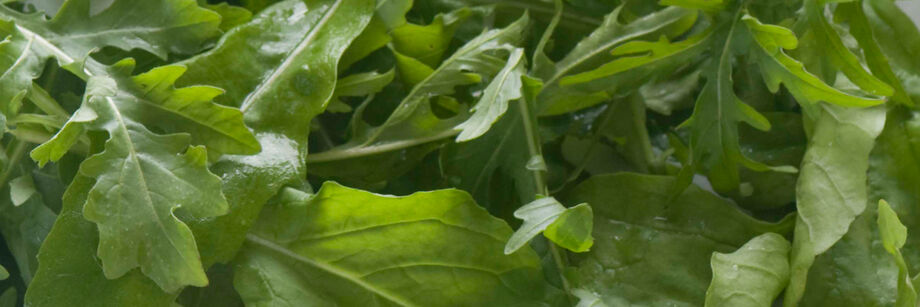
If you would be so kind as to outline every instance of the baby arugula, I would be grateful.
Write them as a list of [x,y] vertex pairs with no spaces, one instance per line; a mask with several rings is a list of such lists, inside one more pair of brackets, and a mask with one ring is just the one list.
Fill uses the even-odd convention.
[[920,116],[913,101],[920,99],[920,29],[890,0],[701,1],[499,0],[8,0],[0,2],[0,196],[0,306],[353,306],[916,306],[920,251],[914,231],[920,228]]

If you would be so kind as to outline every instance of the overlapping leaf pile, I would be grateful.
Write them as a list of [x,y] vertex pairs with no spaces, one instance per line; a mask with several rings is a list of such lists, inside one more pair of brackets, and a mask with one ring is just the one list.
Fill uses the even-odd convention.
[[656,1],[544,0],[240,0],[9,0],[0,2],[0,236],[0,306],[836,306],[916,306],[920,258],[920,62],[920,31],[892,0],[666,0]]

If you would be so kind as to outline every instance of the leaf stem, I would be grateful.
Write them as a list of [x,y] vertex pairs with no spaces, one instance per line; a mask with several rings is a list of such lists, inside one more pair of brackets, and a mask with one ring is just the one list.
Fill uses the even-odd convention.
[[12,153],[6,167],[0,175],[0,188],[5,186],[15,167],[23,157],[28,148],[28,143],[22,141],[17,138],[12,140],[13,146]]
[[70,115],[51,95],[40,86],[33,82],[32,87],[28,92],[28,99],[46,114],[64,117],[64,118],[68,118]]
[[309,155],[307,157],[307,163],[322,163],[349,159],[367,156],[385,152],[403,149],[451,137],[457,135],[460,131],[451,129],[429,136],[420,138],[403,140],[387,143],[364,146],[360,146],[349,148],[331,150]]
[[[535,125],[536,119],[528,106],[529,101],[526,98],[521,100],[517,103],[523,120],[522,122],[526,137],[528,149],[531,157],[540,157],[542,160],[542,151]],[[566,262],[555,243],[547,240],[550,251],[560,277],[561,282],[567,298],[572,304],[571,288],[564,274],[566,266]],[[548,196],[549,194],[545,179],[545,169],[533,169],[535,184],[538,192]]]

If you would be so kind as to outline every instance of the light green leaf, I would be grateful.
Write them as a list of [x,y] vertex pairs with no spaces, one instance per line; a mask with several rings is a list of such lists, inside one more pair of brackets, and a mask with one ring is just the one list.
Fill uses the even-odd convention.
[[[177,208],[194,219],[226,214],[228,205],[221,192],[220,178],[210,173],[206,167],[207,155],[203,147],[189,147],[189,136],[184,134],[155,135],[138,123],[123,115],[125,103],[136,103],[133,99],[116,96],[116,81],[103,77],[93,77],[88,85],[92,92],[107,92],[87,99],[88,106],[99,116],[92,124],[95,128],[105,130],[110,134],[104,151],[85,160],[80,167],[80,173],[97,179],[83,210],[85,218],[98,224],[100,236],[98,256],[102,261],[105,275],[110,278],[120,277],[137,266],[168,292],[173,292],[185,285],[205,286],[207,282],[191,230],[174,215]],[[148,255],[158,255],[154,259]]]
[[587,290],[581,289],[574,289],[571,293],[579,299],[578,303],[575,307],[608,307],[603,301],[597,294]]
[[455,128],[462,131],[456,138],[456,142],[465,142],[479,137],[486,133],[493,124],[506,112],[511,101],[520,99],[523,95],[522,91],[523,85],[521,79],[526,72],[523,49],[514,49],[509,57],[507,64],[495,77],[493,81],[484,90],[480,99],[472,109],[474,113],[465,121]]
[[[288,190],[277,204],[266,208],[236,262],[235,285],[247,305],[258,306],[344,305],[463,306],[491,305],[500,306],[535,305],[545,292],[539,260],[531,249],[504,256],[500,250],[512,232],[505,223],[478,207],[468,194],[455,190],[443,190],[417,193],[403,197],[374,194],[326,182],[316,195],[310,196]],[[350,223],[342,223],[344,217]]]
[[750,15],[746,15],[741,18],[747,26],[748,32],[756,41],[759,48],[755,48],[755,59],[761,70],[765,81],[771,92],[777,92],[781,83],[785,86],[808,113],[812,116],[816,116],[820,111],[817,103],[821,101],[847,107],[863,107],[877,105],[883,103],[884,99],[857,96],[845,93],[826,84],[817,77],[806,71],[801,63],[785,54],[784,49],[795,49],[799,42],[791,30],[778,26],[764,24]]
[[244,8],[231,5],[224,2],[217,4],[205,4],[202,6],[217,13],[221,16],[221,21],[219,27],[221,31],[227,31],[239,25],[245,24],[250,21],[252,17],[252,13]]
[[611,55],[618,57],[614,60],[604,64],[593,70],[564,77],[560,81],[561,85],[566,86],[589,82],[619,74],[628,76],[618,78],[641,84],[650,77],[669,67],[673,69],[677,66],[685,65],[712,43],[714,30],[710,29],[677,42],[670,42],[666,36],[661,36],[658,41],[631,41],[617,47],[611,51]]
[[791,257],[791,277],[784,301],[785,306],[794,306],[801,298],[804,292],[809,270],[816,257],[826,251],[845,234],[853,220],[865,210],[867,201],[866,174],[870,152],[876,137],[881,133],[885,120],[885,108],[879,107],[862,109],[844,108],[824,104],[814,126],[807,150],[803,160],[797,184],[796,193],[798,213]]
[[445,14],[437,14],[431,24],[423,26],[410,23],[406,23],[393,29],[390,34],[392,37],[392,43],[394,50],[405,56],[411,57],[418,60],[429,67],[437,67],[446,52],[453,37],[456,29],[471,13],[470,9],[464,8]]
[[583,203],[567,209],[558,216],[555,221],[547,226],[543,233],[551,241],[562,247],[574,252],[587,252],[593,244],[594,240],[591,234],[593,226],[593,212],[589,204]]
[[537,112],[541,115],[557,115],[588,107],[606,100],[610,95],[605,92],[586,92],[564,87],[560,83],[563,77],[593,69],[606,63],[613,61],[616,57],[610,53],[616,46],[637,39],[650,36],[657,37],[661,35],[677,36],[690,28],[696,21],[698,15],[696,11],[675,7],[669,7],[654,13],[642,17],[627,24],[620,24],[620,17],[624,7],[619,7],[607,16],[601,26],[581,41],[562,59],[558,61],[552,69],[546,68],[540,70],[541,74],[534,76],[544,80],[546,87],[540,95]]
[[9,273],[1,264],[0,267],[0,280],[4,280],[8,278],[9,277]]
[[716,252],[712,254],[711,263],[713,274],[713,279],[706,294],[706,301],[705,306],[760,306],[767,307],[772,306],[775,299],[783,289],[788,281],[789,273],[788,253],[791,247],[789,242],[780,235],[773,233],[767,233],[754,238],[733,253],[727,254]]
[[511,254],[523,247],[531,240],[542,232],[548,238],[560,246],[575,252],[586,252],[594,242],[591,236],[591,228],[593,217],[591,209],[587,204],[580,204],[571,208],[566,208],[553,197],[544,197],[533,201],[517,209],[514,213],[515,217],[524,220],[523,224],[511,237],[506,244],[504,250],[505,254]]
[[697,9],[706,11],[712,13],[720,11],[724,9],[727,5],[726,1],[722,0],[660,0],[658,4],[664,5],[677,6],[686,8],[691,9]]
[[567,192],[562,199],[569,203],[589,202],[594,210],[594,231],[595,243],[589,253],[570,255],[572,265],[577,267],[576,279],[572,287],[594,292],[608,306],[700,306],[704,304],[706,291],[712,277],[710,261],[713,252],[733,252],[753,238],[768,232],[787,234],[791,231],[792,219],[788,218],[777,224],[765,223],[747,215],[729,201],[695,186],[690,186],[678,197],[672,199],[669,194],[677,178],[629,173],[593,176]]
[[908,233],[906,228],[900,221],[896,213],[885,200],[880,200],[878,206],[878,219],[877,219],[881,240],[884,247],[894,259],[898,267],[898,294],[896,306],[903,307],[911,307],[917,305],[917,293],[913,285],[907,264],[900,251],[906,242]]
[[10,181],[10,194],[12,202],[14,206],[19,206],[26,202],[33,195],[35,195],[36,191],[32,177],[28,175],[24,175],[14,179]]

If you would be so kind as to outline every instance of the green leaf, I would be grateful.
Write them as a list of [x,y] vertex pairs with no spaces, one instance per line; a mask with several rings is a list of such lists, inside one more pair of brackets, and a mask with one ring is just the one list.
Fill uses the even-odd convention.
[[690,28],[696,21],[697,12],[677,7],[669,7],[657,12],[642,17],[627,24],[619,23],[623,7],[619,7],[606,17],[602,25],[576,45],[565,57],[558,61],[552,69],[547,68],[542,70],[540,75],[534,76],[544,80],[546,87],[540,95],[537,112],[541,115],[556,115],[581,109],[602,102],[610,96],[607,92],[585,92],[561,86],[560,82],[563,77],[593,69],[616,58],[610,53],[615,47],[629,41],[650,36],[656,37],[663,34],[678,35]]
[[782,49],[795,49],[798,45],[798,40],[792,31],[779,26],[764,24],[750,15],[746,15],[741,18],[747,26],[748,33],[757,42],[754,55],[766,83],[771,92],[777,92],[781,83],[785,86],[808,113],[812,116],[816,116],[820,111],[817,103],[821,101],[847,107],[863,107],[877,105],[883,103],[883,99],[851,95],[843,92],[826,84],[817,77],[806,71],[801,63],[788,56]]
[[865,210],[867,201],[866,177],[869,161],[869,155],[876,137],[881,133],[885,120],[885,109],[880,107],[860,109],[844,108],[828,105],[822,105],[820,116],[817,118],[801,168],[796,190],[798,214],[791,258],[791,277],[784,301],[785,306],[794,306],[801,298],[804,292],[809,270],[816,257],[826,251],[845,234],[853,220]]
[[751,160],[742,154],[738,138],[738,123],[744,122],[760,130],[770,130],[770,125],[766,118],[754,109],[738,99],[734,92],[732,77],[732,61],[734,54],[733,50],[736,38],[736,27],[739,22],[735,18],[725,33],[720,33],[721,50],[717,62],[713,62],[713,67],[708,69],[706,75],[707,81],[697,99],[692,117],[684,125],[690,124],[691,130],[690,142],[691,152],[691,167],[706,174],[715,190],[722,192],[737,189],[740,181],[738,164],[753,170],[760,171],[773,170],[787,172],[795,172],[792,166],[773,167]]
[[[525,125],[533,125],[536,121],[536,116],[533,112],[534,102],[533,98],[539,90],[542,84],[533,79],[526,77],[522,80],[524,99],[515,103],[518,108],[511,108],[482,136],[469,142],[449,144],[440,151],[441,170],[449,183],[472,194],[478,203],[490,210],[493,214],[510,217],[513,211],[518,205],[533,201],[537,194],[546,193],[537,189],[535,183],[543,181],[542,172],[528,169],[529,162],[535,158],[531,153],[530,148],[539,146],[538,136],[529,134]],[[504,187],[497,190],[493,187]]]
[[[920,182],[920,123],[917,112],[901,107],[890,109],[887,116],[885,129],[877,139],[871,155],[868,179],[870,198],[870,202],[876,202],[881,199],[885,199],[897,213],[910,232],[920,228],[920,220],[915,212],[913,204],[920,200],[920,189],[915,188]],[[918,242],[920,236],[908,236],[906,245],[901,249],[910,267],[916,268],[920,263],[920,246]]]
[[250,21],[252,17],[252,13],[244,8],[227,4],[228,3],[220,3],[218,4],[205,4],[204,7],[217,13],[221,16],[221,21],[219,27],[221,31],[227,31],[239,25],[245,24]]
[[585,252],[594,244],[591,235],[591,227],[593,216],[590,206],[586,204],[580,204],[571,208],[566,208],[553,197],[544,197],[533,201],[517,209],[514,213],[515,217],[524,220],[524,224],[513,234],[506,244],[504,250],[505,254],[511,254],[523,247],[531,240],[542,232],[546,237],[560,246],[575,252]]
[[[318,0],[314,1],[285,1],[274,6],[255,17],[250,23],[236,27],[223,37],[216,47],[208,52],[183,62],[189,70],[178,80],[177,84],[206,84],[225,89],[227,93],[216,98],[217,103],[238,108],[244,113],[244,121],[259,134],[271,133],[291,143],[300,143],[308,137],[310,119],[323,111],[332,95],[336,83],[337,63],[351,41],[362,31],[369,21],[373,6],[373,0]],[[306,156],[305,144],[300,144],[301,160]],[[276,101],[291,101],[283,108],[277,107]],[[264,49],[258,46],[271,46]]]
[[[25,284],[29,284],[39,266],[36,256],[42,243],[51,227],[57,217],[46,205],[45,201],[46,197],[34,192],[30,197],[20,204],[7,200],[0,202],[0,232],[15,262],[19,272],[18,276]],[[28,169],[27,163],[23,163],[16,168]],[[27,178],[31,181],[33,177],[25,175],[19,178]]]
[[631,41],[617,47],[611,51],[611,55],[619,57],[614,60],[604,64],[593,70],[561,78],[560,84],[564,86],[590,82],[599,79],[617,75],[623,75],[616,80],[621,81],[631,80],[637,84],[644,83],[649,77],[673,67],[684,65],[702,52],[712,41],[714,32],[710,29],[677,42],[670,42],[666,36],[661,36],[658,41]]
[[[361,33],[373,14],[373,0],[318,0],[314,1],[284,1],[261,12],[250,23],[234,28],[210,51],[184,62],[190,69],[178,82],[188,84],[204,83],[228,89],[227,95],[218,97],[217,101],[230,106],[249,106],[243,118],[255,132],[263,149],[257,156],[225,156],[210,168],[222,177],[225,195],[230,205],[230,213],[216,218],[199,220],[191,223],[205,265],[231,261],[243,242],[244,237],[266,201],[285,185],[302,185],[305,171],[306,142],[311,119],[322,111],[332,97],[337,84],[337,64],[347,46]],[[290,98],[283,108],[278,108],[278,101],[283,101],[282,97]],[[279,48],[262,48],[268,45]]]
[[[393,304],[409,306],[471,305],[534,305],[545,293],[538,257],[530,250],[523,250],[511,255],[503,255],[501,250],[511,231],[505,223],[493,217],[477,206],[468,194],[455,190],[443,190],[417,193],[403,197],[374,194],[326,182],[315,196],[287,190],[279,203],[266,208],[236,262],[235,286],[247,304],[256,306]],[[342,223],[344,217],[350,223]]]
[[[455,136],[459,131],[454,128],[469,118],[468,111],[460,109],[457,115],[447,118],[440,118],[433,113],[430,99],[453,94],[456,86],[475,83],[498,74],[504,68],[504,58],[497,53],[514,52],[530,19],[526,15],[505,28],[486,31],[461,47],[436,69],[428,73],[426,77],[413,87],[383,124],[373,127],[363,120],[363,107],[356,111],[351,123],[351,137],[346,143],[320,153],[313,154],[307,158],[311,165],[322,163],[331,166],[324,174],[335,173],[335,165],[358,159],[376,159],[372,156],[383,155],[382,160],[416,160],[434,149],[425,144]],[[403,151],[413,151],[412,159],[404,159]],[[415,152],[412,147],[422,146],[428,149]],[[489,83],[503,85],[498,77]],[[410,60],[417,61],[408,57],[404,57]]]
[[896,306],[902,307],[917,306],[917,293],[913,286],[907,265],[900,251],[906,242],[907,236],[907,228],[900,221],[897,215],[885,200],[880,200],[878,206],[878,218],[877,220],[882,244],[886,250],[894,258],[898,268],[898,294]]
[[[822,47],[822,60],[827,61],[842,72],[851,81],[865,91],[873,95],[890,96],[894,94],[893,88],[867,71],[860,62],[859,58],[848,49],[824,16],[826,0],[804,0],[804,7],[805,15],[804,20],[808,25],[809,32],[815,44]],[[859,24],[852,24],[853,27],[859,27]]]
[[220,15],[196,5],[195,0],[161,0],[138,2],[127,0],[115,0],[105,7],[90,0],[69,0],[50,21],[36,15],[25,15],[5,7],[0,12],[4,19],[15,21],[17,30],[34,42],[35,48],[49,48],[63,67],[80,61],[93,50],[105,46],[117,47],[123,50],[141,49],[165,59],[168,53],[190,54],[200,50],[202,42],[219,35]]
[[428,74],[425,78],[418,82],[400,103],[386,121],[375,130],[363,144],[369,144],[374,141],[391,127],[410,119],[419,107],[427,103],[429,99],[437,96],[453,94],[456,86],[477,83],[484,77],[490,77],[498,73],[505,65],[505,60],[492,54],[501,49],[511,54],[521,42],[530,19],[528,15],[524,15],[512,24],[502,29],[489,30],[463,45],[451,56],[443,61],[439,67]]
[[713,13],[723,10],[727,5],[726,1],[722,0],[660,0],[658,4],[664,5],[677,6],[686,8],[691,9],[697,9]]
[[405,56],[411,57],[419,61],[429,67],[435,67],[439,64],[448,48],[456,29],[471,13],[469,9],[464,8],[445,14],[440,14],[435,17],[431,24],[423,26],[410,23],[406,23],[398,27],[392,29],[390,34],[393,40],[392,44],[395,51]]
[[574,252],[587,252],[593,244],[593,238],[591,234],[593,226],[593,212],[588,204],[580,204],[566,210],[558,216],[555,221],[548,225],[543,232],[545,237],[560,246]]
[[10,288],[4,290],[0,297],[0,306],[7,307],[12,307],[16,306],[18,298],[16,288]]
[[862,6],[863,0],[839,4],[836,15],[850,24],[850,32],[859,43],[863,50],[866,63],[871,72],[877,76],[888,85],[892,87],[894,92],[891,98],[893,101],[904,104],[908,106],[913,106],[914,104],[911,98],[905,90],[903,85],[893,71],[888,59],[883,52],[874,33],[871,25]]
[[783,289],[788,281],[789,273],[788,253],[791,247],[789,242],[780,235],[773,233],[767,233],[754,238],[733,253],[725,254],[716,252],[712,254],[711,263],[713,274],[713,279],[706,293],[706,306],[770,306]]
[[177,208],[192,218],[202,218],[226,214],[228,205],[221,192],[220,178],[210,173],[206,167],[207,156],[204,147],[188,148],[189,135],[156,135],[125,116],[119,104],[135,102],[116,97],[116,81],[103,77],[95,77],[87,84],[91,91],[99,94],[87,99],[88,106],[99,116],[91,125],[110,133],[104,151],[85,160],[80,167],[80,173],[97,179],[83,210],[85,218],[98,224],[100,236],[98,256],[102,261],[105,275],[110,278],[120,277],[137,266],[168,292],[173,292],[185,285],[205,286],[207,282],[190,229],[175,216]]
[[[910,112],[901,106],[889,110],[883,132],[877,139],[870,155],[868,174],[868,200],[865,211],[850,224],[846,234],[827,251],[817,257],[808,274],[808,281],[800,306],[894,306],[897,298],[898,288],[898,268],[893,258],[883,246],[878,225],[877,204],[880,199],[888,199],[909,228],[913,230],[917,222],[911,205],[902,205],[912,203],[916,197],[913,186],[918,182],[910,178],[917,176],[918,162],[913,148],[917,146],[913,136],[918,130]],[[917,263],[918,249],[911,247],[916,237],[908,235],[908,242],[902,250],[909,265]]]
[[338,80],[335,86],[333,97],[327,109],[328,112],[337,113],[344,113],[353,111],[351,107],[340,99],[342,97],[360,97],[375,94],[383,90],[387,85],[391,83],[395,75],[392,69],[382,74],[375,72],[359,73],[347,76]]
[[174,301],[174,296],[165,294],[159,286],[139,271],[133,270],[115,280],[108,279],[103,273],[96,256],[99,235],[95,224],[84,219],[82,212],[90,190],[94,184],[94,179],[78,175],[69,187],[63,198],[64,204],[60,214],[38,254],[38,259],[41,265],[33,280],[26,291],[26,304],[33,306],[66,306],[70,305],[91,306],[168,306]]
[[0,280],[4,280],[8,278],[9,276],[9,272],[2,266],[0,266]]
[[377,72],[360,73],[347,76],[339,79],[336,84],[333,97],[354,97],[371,95],[380,91],[393,80],[395,74],[393,69],[382,74]]
[[23,175],[14,179],[10,181],[10,194],[13,206],[19,206],[26,202],[32,195],[36,194],[36,190],[31,176],[27,175]]
[[762,222],[747,215],[730,202],[694,186],[690,187],[672,201],[669,194],[677,178],[629,173],[593,176],[567,192],[562,200],[573,203],[589,202],[594,210],[594,236],[597,240],[589,253],[571,255],[577,270],[574,287],[594,292],[608,306],[638,305],[643,306],[699,306],[704,304],[706,291],[712,277],[710,258],[713,252],[733,252],[753,238],[768,232],[788,234],[792,225],[790,217],[777,224]]
[[863,1],[863,7],[873,31],[882,50],[892,63],[895,68],[900,68],[915,74],[920,74],[920,64],[915,60],[920,52],[920,30],[909,16],[895,2],[880,0]]
[[522,98],[523,85],[521,79],[525,73],[524,49],[514,49],[509,57],[507,64],[496,76],[483,92],[481,98],[471,110],[475,112],[465,121],[455,128],[462,131],[456,138],[456,142],[465,142],[479,137],[486,133],[489,129],[507,110],[510,102]]

